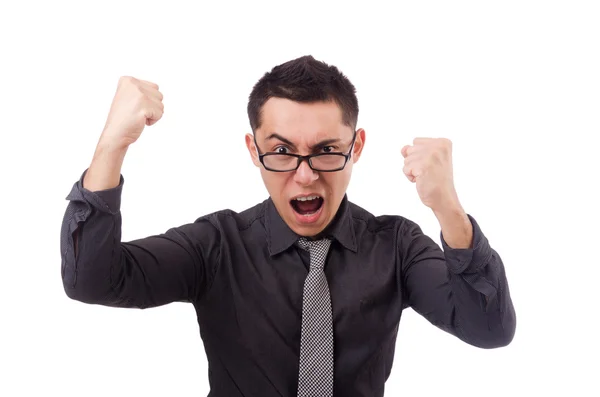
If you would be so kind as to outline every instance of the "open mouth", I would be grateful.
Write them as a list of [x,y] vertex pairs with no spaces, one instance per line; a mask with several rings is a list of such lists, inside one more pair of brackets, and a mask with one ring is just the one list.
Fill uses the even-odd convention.
[[321,208],[324,202],[323,198],[319,196],[313,195],[314,196],[299,197],[295,199],[291,200],[291,205],[294,210],[299,214],[305,216],[309,216],[314,214],[318,212]]

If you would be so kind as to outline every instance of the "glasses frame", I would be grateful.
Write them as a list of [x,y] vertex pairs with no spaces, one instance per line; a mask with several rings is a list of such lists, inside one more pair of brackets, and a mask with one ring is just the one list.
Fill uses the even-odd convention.
[[[353,134],[352,142],[349,151],[346,153],[342,152],[320,153],[307,155],[303,155],[288,153],[283,153],[269,152],[261,153],[257,143],[255,135],[253,137],[259,160],[265,169],[272,172],[291,172],[297,170],[302,162],[306,160],[307,163],[312,170],[318,172],[337,172],[344,169],[351,155],[356,139],[356,129]],[[268,156],[274,156],[272,155],[293,157],[297,158],[297,164],[295,168],[284,170],[278,170],[270,168],[265,165],[264,158]],[[344,157],[344,162],[342,166],[331,170],[324,170],[313,167],[312,162],[312,158],[313,158],[326,155],[332,155]]]

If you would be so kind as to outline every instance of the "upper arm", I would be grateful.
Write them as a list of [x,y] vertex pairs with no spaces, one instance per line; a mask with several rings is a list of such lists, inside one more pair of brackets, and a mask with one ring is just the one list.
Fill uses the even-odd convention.
[[401,277],[405,300],[410,307],[436,325],[447,330],[453,319],[453,301],[451,284],[452,279],[445,260],[444,252],[430,237],[424,234],[419,226],[413,222],[405,220],[400,228],[399,233],[398,253],[401,269]]
[[77,247],[76,256],[66,258],[74,276],[68,278],[70,282],[65,285],[66,292],[71,298],[84,302],[109,306],[146,308],[158,306],[178,301],[194,301],[200,297],[211,279],[218,255],[220,238],[216,227],[205,219],[168,230],[164,233],[121,243],[120,214],[112,215],[101,214],[96,212],[78,226],[74,233],[73,245]]
[[132,301],[137,307],[153,307],[177,301],[194,301],[200,298],[212,279],[213,270],[218,259],[219,241],[217,230],[212,224],[204,220],[167,230],[162,234],[122,243],[120,247],[120,258],[116,260],[111,273],[113,287],[117,294]]

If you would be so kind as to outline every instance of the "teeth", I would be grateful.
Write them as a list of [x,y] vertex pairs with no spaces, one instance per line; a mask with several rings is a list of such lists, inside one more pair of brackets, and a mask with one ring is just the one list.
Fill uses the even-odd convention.
[[300,197],[296,198],[296,200],[301,201],[313,200],[318,198],[320,197],[315,195],[313,196]]

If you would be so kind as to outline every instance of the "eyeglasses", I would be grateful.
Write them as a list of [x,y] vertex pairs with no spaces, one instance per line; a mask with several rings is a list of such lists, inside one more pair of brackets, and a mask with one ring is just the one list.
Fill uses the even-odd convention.
[[261,154],[254,135],[254,140],[259,156],[259,160],[267,170],[275,172],[288,172],[297,170],[302,162],[306,160],[311,169],[318,172],[334,172],[344,169],[351,154],[355,142],[356,134],[356,130],[353,135],[351,147],[347,153],[338,152],[324,153],[320,153],[308,155],[302,155],[287,153],[281,153],[269,152]]

